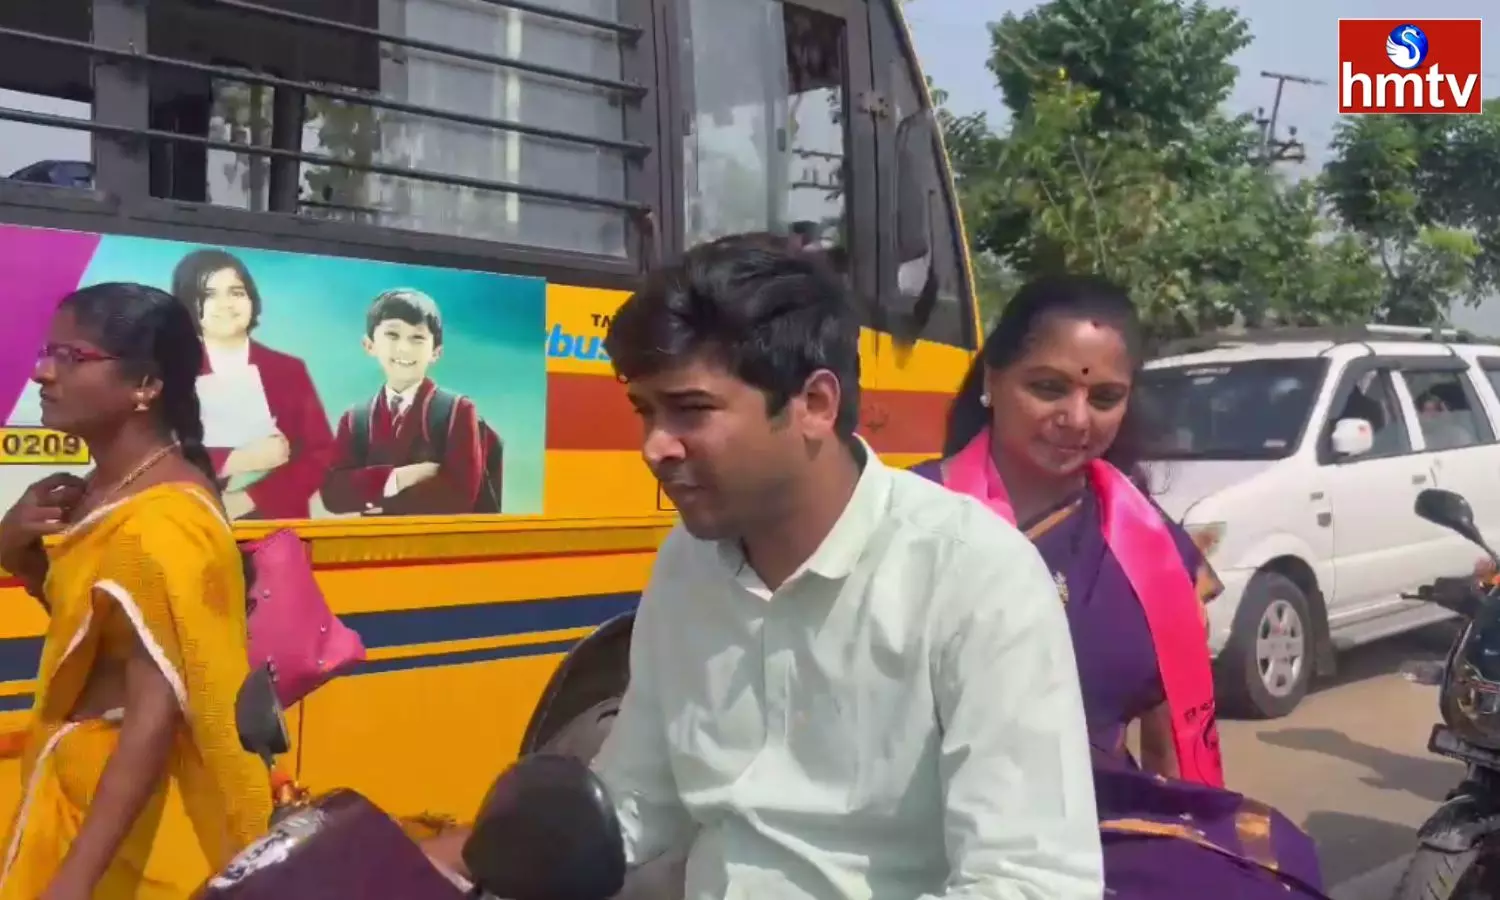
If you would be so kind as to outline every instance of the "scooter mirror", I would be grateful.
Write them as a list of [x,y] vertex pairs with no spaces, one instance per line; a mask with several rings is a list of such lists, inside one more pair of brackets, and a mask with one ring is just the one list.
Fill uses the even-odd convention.
[[1454,492],[1438,488],[1428,488],[1420,492],[1415,503],[1415,513],[1425,520],[1453,531],[1479,546],[1484,547],[1484,541],[1475,524],[1472,509],[1464,497]]
[[235,715],[237,730],[241,745],[246,751],[260,756],[270,768],[277,757],[290,751],[290,742],[283,711],[276,692],[274,676],[268,665],[252,671],[242,684],[236,698]]
[[584,762],[568,756],[538,754],[522,758],[499,777],[486,796],[461,855],[473,882],[489,894],[509,900],[606,900],[621,890],[626,870],[621,827],[605,788]]

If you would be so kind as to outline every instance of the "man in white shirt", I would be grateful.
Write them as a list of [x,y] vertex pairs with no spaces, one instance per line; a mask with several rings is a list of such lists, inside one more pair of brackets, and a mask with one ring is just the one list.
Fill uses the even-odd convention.
[[1070,635],[1055,583],[1026,537],[976,502],[882,463],[858,437],[858,316],[840,280],[820,263],[762,239],[741,237],[705,244],[650,277],[613,318],[605,346],[645,425],[643,455],[682,516],[660,551],[634,623],[629,687],[595,766],[620,811],[632,866],[686,845],[686,900],[919,900],[1100,900],[1104,888],[1087,735]]

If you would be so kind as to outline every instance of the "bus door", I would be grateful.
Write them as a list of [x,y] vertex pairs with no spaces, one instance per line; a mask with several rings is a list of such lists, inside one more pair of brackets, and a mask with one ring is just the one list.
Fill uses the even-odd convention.
[[907,31],[896,2],[871,2],[869,20],[872,81],[881,112],[875,117],[876,177],[880,214],[871,221],[879,222],[877,274],[877,290],[886,326],[902,343],[918,340],[969,351],[977,346],[976,314],[949,167],[943,149],[935,113]]
[[954,193],[930,97],[897,3],[892,0],[870,0],[867,23],[872,83],[868,104],[876,166],[871,176],[878,213],[868,219],[874,228],[874,314],[869,323],[876,347],[866,355],[866,366],[880,390],[868,396],[863,418],[878,450],[902,464],[933,457],[939,450],[949,404],[977,347],[978,319]]
[[791,237],[801,245],[824,250],[856,291],[873,297],[875,207],[873,122],[858,106],[868,93],[870,72],[864,0],[677,0],[678,27],[683,33],[679,98],[684,111],[683,170],[684,245],[689,246],[729,234],[767,231]]

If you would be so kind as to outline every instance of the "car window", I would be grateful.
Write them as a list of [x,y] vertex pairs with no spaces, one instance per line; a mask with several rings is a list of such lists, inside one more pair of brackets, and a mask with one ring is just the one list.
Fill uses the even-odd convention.
[[1330,418],[1328,426],[1331,434],[1333,425],[1344,419],[1362,419],[1370,423],[1373,435],[1372,449],[1358,458],[1370,459],[1409,453],[1412,449],[1404,418],[1388,372],[1381,370],[1366,372],[1356,380],[1337,415]]
[[44,183],[49,180],[50,162],[43,161],[26,166],[14,172],[9,176],[10,180],[38,183]]
[[1486,377],[1494,391],[1497,397],[1500,397],[1500,368],[1486,368],[1484,370]]
[[65,162],[58,165],[57,174],[57,183],[64,186],[80,188],[90,187],[92,183],[92,164],[80,162]]
[[1403,372],[1411,396],[1428,450],[1450,450],[1490,443],[1494,438],[1488,421],[1480,411],[1476,410],[1474,390],[1467,390],[1461,372]]
[[1402,373],[1414,402],[1427,449],[1432,450],[1456,449],[1491,442],[1493,438],[1487,419],[1475,408],[1473,391],[1466,389],[1462,373],[1447,371]]
[[1154,437],[1144,449],[1147,459],[1195,460],[1281,459],[1296,451],[1324,375],[1327,363],[1314,359],[1250,361],[1207,365],[1155,367],[1143,372],[1132,400],[1149,427],[1144,430]]

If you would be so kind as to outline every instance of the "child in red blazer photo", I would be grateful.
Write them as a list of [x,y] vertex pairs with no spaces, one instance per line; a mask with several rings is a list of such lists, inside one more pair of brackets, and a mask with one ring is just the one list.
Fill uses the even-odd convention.
[[344,411],[336,429],[334,461],[322,484],[322,500],[329,512],[372,516],[495,513],[501,512],[501,442],[468,397],[440,388],[429,374],[443,353],[443,323],[437,303],[424,292],[400,287],[377,295],[366,314],[364,349],[380,366],[385,381],[373,397]]

